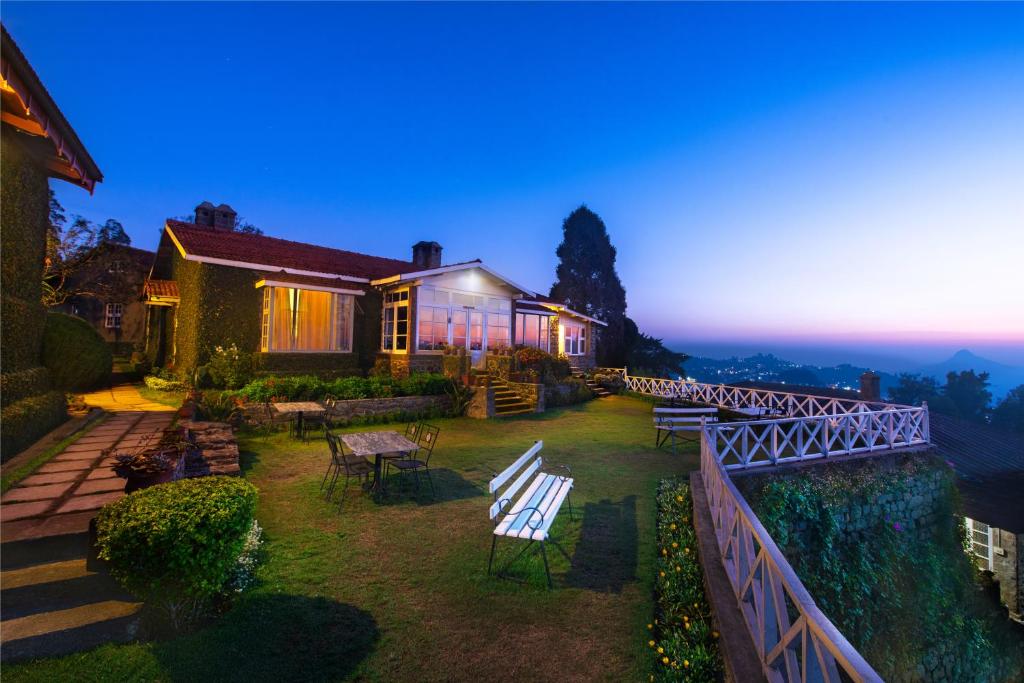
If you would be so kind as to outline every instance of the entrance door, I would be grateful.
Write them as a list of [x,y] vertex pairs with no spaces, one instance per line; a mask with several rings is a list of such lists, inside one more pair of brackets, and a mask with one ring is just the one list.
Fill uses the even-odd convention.
[[473,368],[485,369],[484,338],[484,316],[482,312],[464,308],[452,308],[452,345],[457,348],[464,348],[470,357]]

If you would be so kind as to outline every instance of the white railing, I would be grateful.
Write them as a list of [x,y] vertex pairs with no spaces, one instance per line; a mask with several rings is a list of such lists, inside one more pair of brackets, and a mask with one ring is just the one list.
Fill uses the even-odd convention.
[[872,411],[892,405],[881,402],[876,402],[801,394],[761,389],[710,384],[680,380],[640,377],[633,377],[624,372],[624,379],[629,390],[658,397],[683,400],[705,404],[731,410],[757,410],[760,414],[793,417],[808,417]]
[[877,451],[924,445],[929,442],[927,407],[894,407],[888,409],[811,417],[708,423],[705,427],[706,435],[724,469],[741,469]]
[[720,556],[766,676],[770,681],[839,683],[841,670],[854,682],[881,681],[880,677],[815,604],[812,598],[774,542],[733,484],[722,465],[709,431],[702,432],[701,451],[701,471]]

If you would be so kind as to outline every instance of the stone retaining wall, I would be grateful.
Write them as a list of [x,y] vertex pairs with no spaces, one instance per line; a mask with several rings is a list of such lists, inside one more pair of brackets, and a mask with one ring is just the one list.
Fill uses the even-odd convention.
[[[352,418],[401,412],[415,414],[423,414],[431,412],[446,413],[451,409],[451,398],[446,395],[432,395],[428,396],[410,396],[386,398],[374,398],[337,401],[333,409],[329,410],[329,419],[347,420]],[[271,407],[269,415],[263,405],[254,404],[246,406],[243,410],[245,421],[249,424],[286,424],[292,420],[292,416],[279,414]]]
[[542,413],[545,409],[545,388],[543,384],[531,383],[507,382],[510,389],[518,395],[525,402],[531,405],[535,412]]

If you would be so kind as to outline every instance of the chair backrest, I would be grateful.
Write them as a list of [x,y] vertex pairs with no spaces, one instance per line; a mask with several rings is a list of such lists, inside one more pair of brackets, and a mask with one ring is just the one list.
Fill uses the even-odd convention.
[[421,423],[419,429],[417,442],[419,446],[417,453],[418,459],[428,462],[436,443],[440,428],[426,423]]
[[[537,440],[534,445],[518,458],[507,468],[493,477],[489,484],[489,491],[494,497],[494,502],[489,509],[489,519],[494,520],[506,507],[510,505],[513,497],[542,465],[542,458],[538,455],[543,447],[543,441]],[[499,495],[498,491],[514,477],[516,478]]]
[[412,422],[407,425],[405,433],[405,438],[411,441],[418,443],[419,432],[422,425],[422,423],[416,422]]

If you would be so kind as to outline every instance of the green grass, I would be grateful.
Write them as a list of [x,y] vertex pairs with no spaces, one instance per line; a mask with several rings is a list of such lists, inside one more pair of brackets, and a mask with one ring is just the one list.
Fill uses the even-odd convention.
[[3,473],[0,479],[0,492],[5,492],[39,468],[76,441],[84,436],[97,426],[106,420],[106,415],[94,420],[83,428],[51,446],[33,458],[12,469]]
[[163,391],[151,388],[141,383],[136,385],[141,397],[149,401],[166,405],[176,409],[181,407],[186,395],[185,391]]
[[[260,571],[260,584],[210,626],[191,635],[160,642],[108,646],[65,658],[4,666],[4,680],[470,680],[646,680],[650,668],[647,624],[653,616],[656,497],[658,480],[697,468],[697,449],[690,444],[677,455],[654,449],[649,403],[625,397],[613,397],[536,415],[500,420],[441,419],[441,434],[431,464],[437,491],[436,501],[393,483],[390,497],[378,504],[354,485],[350,487],[343,511],[320,497],[319,486],[329,457],[321,440],[302,445],[280,434],[242,438],[244,475],[261,490],[257,516],[266,533],[266,560]],[[487,481],[537,440],[544,439],[544,463],[570,465],[576,482],[572,500],[578,519],[571,521],[564,507],[552,531],[571,561],[549,546],[555,590],[546,590],[540,556],[529,557],[508,572],[520,580],[488,578],[486,570],[492,527],[487,518]],[[499,543],[499,561],[508,559],[524,544],[507,539]],[[403,429],[400,425],[370,429]]]

